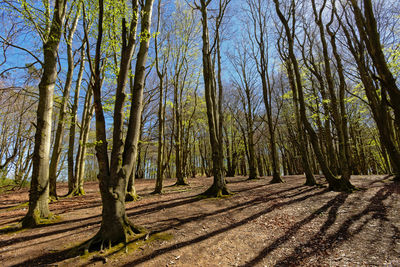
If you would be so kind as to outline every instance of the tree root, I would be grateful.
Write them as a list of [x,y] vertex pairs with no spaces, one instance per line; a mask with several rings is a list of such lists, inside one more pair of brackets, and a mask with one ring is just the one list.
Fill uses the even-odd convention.
[[189,186],[189,183],[185,180],[181,181],[177,181],[173,186]]
[[77,254],[87,254],[91,252],[98,251],[102,251],[105,249],[111,249],[112,247],[123,243],[125,247],[125,251],[127,251],[127,244],[133,237],[138,236],[140,237],[134,240],[138,240],[140,238],[146,239],[150,233],[145,228],[138,226],[134,225],[128,218],[123,221],[125,222],[123,238],[112,239],[108,237],[103,229],[101,229],[97,232],[95,236],[85,242],[77,247],[72,253]]
[[279,176],[273,176],[272,181],[271,179],[270,184],[282,183],[286,182]]
[[85,193],[84,189],[80,187],[81,188],[76,188],[78,189],[74,190],[73,196],[81,196],[85,195]]
[[309,180],[307,179],[305,183],[304,182],[304,186],[318,186],[319,184],[314,180],[315,181]]
[[355,191],[356,191],[360,190],[353,185],[352,185],[350,181],[346,179],[342,179],[343,178],[339,179],[335,179],[337,180],[333,183],[329,183],[329,187],[328,189],[332,191],[338,192],[351,193]]
[[141,197],[135,192],[127,192],[125,197],[125,201],[127,202],[131,202],[134,201],[132,202],[138,201]]
[[214,184],[212,186],[203,193],[199,195],[198,196],[198,197],[203,198],[220,198],[228,196],[233,195],[233,193],[229,191],[227,187],[225,186],[224,186],[221,188],[220,188]]
[[33,228],[44,225],[53,224],[61,221],[61,217],[53,215],[51,212],[47,217],[40,217],[36,215],[30,216],[26,216],[20,221],[22,228]]

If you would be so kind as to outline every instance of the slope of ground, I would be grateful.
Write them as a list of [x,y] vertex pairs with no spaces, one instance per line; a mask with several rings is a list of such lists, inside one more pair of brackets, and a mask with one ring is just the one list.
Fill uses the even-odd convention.
[[[0,266],[99,266],[104,264],[110,266],[316,266],[400,266],[400,185],[392,182],[385,176],[354,176],[351,181],[362,190],[350,194],[330,192],[324,188],[303,186],[304,176],[289,176],[284,184],[269,184],[270,177],[248,181],[243,177],[228,178],[228,186],[236,194],[226,199],[200,199],[195,196],[204,191],[212,182],[211,178],[189,179],[190,187],[173,187],[174,180],[166,180],[165,195],[150,195],[154,181],[137,180],[137,190],[142,197],[140,201],[127,204],[127,213],[134,222],[152,231],[147,241],[138,241],[129,247],[129,251],[106,250],[96,255],[82,256],[72,256],[66,251],[93,236],[99,228],[101,217],[101,201],[96,182],[85,185],[86,196],[63,199],[50,204],[51,211],[62,218],[58,223],[38,228],[0,235]],[[17,191],[0,194],[0,227],[15,223],[23,217],[27,207],[21,204],[28,200],[28,191]],[[60,183],[59,190],[60,195],[66,193],[66,186]]]

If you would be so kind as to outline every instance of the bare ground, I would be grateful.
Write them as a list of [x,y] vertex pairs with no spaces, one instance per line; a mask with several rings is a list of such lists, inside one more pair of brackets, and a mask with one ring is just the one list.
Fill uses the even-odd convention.
[[[242,177],[228,178],[228,186],[236,195],[222,199],[202,199],[195,197],[211,184],[211,178],[189,179],[190,187],[167,187],[164,195],[150,195],[155,181],[137,180],[137,191],[143,197],[136,203],[127,203],[127,213],[134,222],[153,232],[148,238],[131,242],[126,253],[124,249],[114,249],[84,256],[71,255],[70,249],[92,237],[99,229],[101,217],[101,201],[96,182],[85,184],[86,196],[63,199],[50,204],[51,211],[61,217],[60,221],[51,225],[10,233],[0,234],[0,266],[99,266],[104,264],[110,266],[300,266],[400,266],[400,185],[394,183],[384,176],[354,176],[351,181],[362,190],[350,194],[330,192],[324,188],[303,186],[305,179],[301,176],[289,176],[284,184],[269,184],[270,177],[249,181]],[[21,204],[28,200],[27,189],[0,194],[0,228],[19,221],[24,215],[27,207]],[[66,194],[66,185],[60,184],[59,195]],[[172,185],[175,181],[166,179],[166,185]]]

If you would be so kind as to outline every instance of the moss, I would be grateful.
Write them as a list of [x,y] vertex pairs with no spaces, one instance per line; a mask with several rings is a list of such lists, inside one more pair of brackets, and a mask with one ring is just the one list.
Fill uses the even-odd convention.
[[19,204],[13,207],[7,208],[6,211],[11,211],[20,209],[26,207],[28,207],[29,203],[30,202],[25,202],[20,204]]
[[192,188],[188,187],[185,186],[184,188],[181,184],[180,186],[178,186],[167,191],[165,192],[185,192],[192,191]]
[[40,218],[39,222],[39,226],[44,225],[46,225],[58,223],[63,221],[61,216],[60,218],[60,216],[51,214],[48,218]]
[[14,234],[22,232],[26,230],[27,229],[22,228],[22,224],[21,223],[17,223],[15,224],[7,225],[3,227],[0,228],[0,233],[3,234]]
[[[126,244],[120,243],[109,248],[99,251],[87,252],[87,249],[82,255],[82,252],[80,256],[80,260],[83,265],[90,261],[97,261],[102,258],[107,259],[116,259],[120,257],[122,253],[131,253],[137,250],[147,244],[157,241],[168,241],[173,239],[173,235],[169,233],[164,232],[152,234],[146,232],[142,232],[144,233],[137,234],[133,236],[128,240]],[[76,246],[73,250],[74,252],[69,256],[73,257],[76,256],[79,251],[80,246]]]
[[138,201],[141,197],[136,193],[128,192],[127,191],[125,201],[128,202],[134,201]]

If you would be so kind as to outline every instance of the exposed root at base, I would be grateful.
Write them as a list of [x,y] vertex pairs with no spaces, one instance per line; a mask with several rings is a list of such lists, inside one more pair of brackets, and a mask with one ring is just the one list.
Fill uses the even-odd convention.
[[138,226],[133,225],[132,223],[128,221],[125,227],[125,231],[123,237],[120,237],[114,240],[109,238],[105,236],[101,230],[93,237],[77,247],[72,251],[71,251],[74,255],[79,254],[77,255],[87,254],[91,252],[98,251],[102,251],[105,249],[109,249],[122,243],[123,243],[125,248],[125,252],[127,252],[127,245],[129,241],[135,240],[139,240],[141,239],[146,240],[150,234],[145,228]]
[[171,186],[189,186],[189,183],[188,183],[184,181],[182,182],[177,182]]
[[48,217],[41,218],[37,216],[26,216],[20,221],[22,228],[33,228],[41,226],[46,225],[54,224],[59,222],[62,221],[61,217],[56,215],[51,214],[50,213]]
[[349,182],[351,181],[340,181],[339,179],[339,181],[332,185],[329,185],[328,189],[331,191],[347,193],[351,193],[360,190]]
[[319,184],[315,181],[306,180],[306,183],[305,181],[304,186],[320,186],[320,184]]
[[20,231],[24,229],[21,222],[18,223],[10,225],[7,225],[1,228],[0,229],[0,234],[4,234],[9,233],[7,234],[14,233]]
[[274,177],[270,182],[270,184],[284,183],[285,181],[283,179]]
[[138,201],[141,197],[136,193],[131,192],[127,192],[125,197],[125,201],[127,202]]
[[50,195],[49,198],[49,203],[55,202],[59,200],[59,197],[57,195],[53,196],[55,195]]
[[217,186],[213,185],[203,193],[199,195],[198,196],[198,197],[203,198],[221,198],[233,195],[233,193],[228,190],[226,186],[225,186],[222,188],[218,188]]

